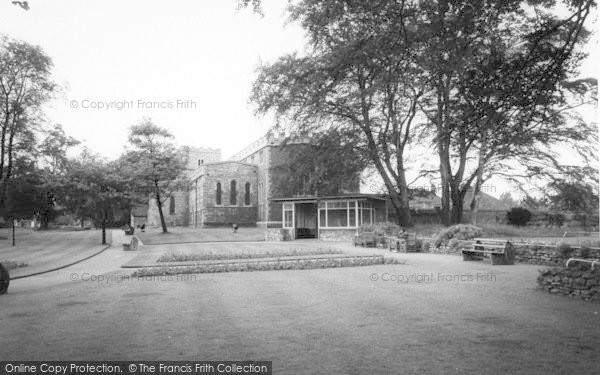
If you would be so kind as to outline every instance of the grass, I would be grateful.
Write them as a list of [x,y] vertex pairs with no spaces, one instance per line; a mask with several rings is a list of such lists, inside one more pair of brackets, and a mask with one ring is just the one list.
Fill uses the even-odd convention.
[[19,268],[27,267],[28,265],[27,263],[23,262],[19,262],[7,260],[6,261],[2,260],[0,260],[0,264],[2,264],[7,270],[11,270]]
[[210,250],[202,252],[201,254],[194,254],[179,252],[171,252],[163,255],[156,261],[161,263],[166,262],[181,262],[198,261],[221,260],[244,259],[272,258],[310,255],[342,254],[341,250],[330,248],[318,248],[314,249],[304,248],[295,248],[278,251],[265,251],[261,252],[245,251],[243,249],[240,251],[216,252]]
[[186,266],[156,267],[152,267],[142,268],[132,274],[133,277],[159,276],[183,274],[208,273],[235,272],[263,271],[276,270],[298,270],[324,268],[355,267],[360,266],[368,266],[386,264],[404,264],[404,262],[395,258],[389,258],[378,255],[372,256],[359,256],[316,258],[294,259],[281,259],[266,261],[260,261],[211,264],[206,264]]

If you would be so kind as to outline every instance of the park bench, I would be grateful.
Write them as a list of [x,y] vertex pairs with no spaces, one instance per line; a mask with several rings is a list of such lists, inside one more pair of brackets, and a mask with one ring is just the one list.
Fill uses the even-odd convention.
[[137,250],[138,248],[138,241],[137,237],[134,236],[130,239],[132,240],[128,243],[123,243],[123,250],[127,251],[130,250]]
[[377,237],[375,233],[376,232],[360,232],[362,233],[357,233],[354,238],[354,246],[371,247],[376,247],[377,245]]
[[478,260],[487,255],[490,256],[492,265],[510,265],[514,264],[515,256],[515,252],[514,247],[510,241],[494,239],[474,238],[471,248],[466,249],[462,249],[463,261],[474,260]]
[[389,251],[394,252],[417,252],[416,245],[416,233],[405,233],[399,236],[386,236],[386,241]]
[[10,281],[10,277],[7,269],[0,263],[0,295],[3,294],[7,293],[8,288]]

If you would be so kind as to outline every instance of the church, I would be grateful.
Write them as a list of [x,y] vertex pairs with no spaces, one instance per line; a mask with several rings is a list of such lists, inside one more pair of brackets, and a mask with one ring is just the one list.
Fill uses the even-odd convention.
[[[370,194],[361,194],[359,180],[352,181],[342,189],[344,193],[332,196],[320,196],[308,194],[292,194],[288,191],[281,191],[274,182],[276,167],[287,160],[287,155],[296,148],[309,143],[305,140],[284,144],[284,140],[271,136],[264,136],[246,147],[226,161],[221,160],[221,149],[184,147],[187,154],[186,179],[188,183],[187,189],[173,192],[163,204],[163,213],[168,226],[208,227],[237,225],[288,229],[290,238],[350,239],[360,225],[387,221],[388,209],[385,196]],[[150,226],[160,226],[160,219],[155,200],[151,199],[146,210],[137,208],[132,214],[132,222],[138,225],[145,222]]]

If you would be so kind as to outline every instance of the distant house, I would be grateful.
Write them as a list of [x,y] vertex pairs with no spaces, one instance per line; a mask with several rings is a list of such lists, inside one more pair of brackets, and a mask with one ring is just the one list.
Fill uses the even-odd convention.
[[[478,205],[479,210],[484,211],[502,211],[509,210],[511,207],[505,203],[494,197],[484,192],[480,192],[479,207]],[[473,191],[474,190],[470,189],[465,196],[463,208],[466,211],[470,210],[470,205],[473,198]]]
[[146,224],[147,220],[148,207],[146,206],[140,206],[132,209],[130,215],[131,215],[130,220],[130,224],[134,227],[138,227],[142,225]]

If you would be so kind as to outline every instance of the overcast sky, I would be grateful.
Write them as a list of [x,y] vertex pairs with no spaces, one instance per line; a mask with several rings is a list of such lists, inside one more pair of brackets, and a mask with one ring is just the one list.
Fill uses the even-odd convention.
[[[26,11],[10,4],[10,0],[0,0],[0,32],[41,46],[54,61],[54,79],[64,86],[64,92],[46,111],[49,121],[63,125],[67,133],[82,141],[93,150],[112,158],[120,154],[126,141],[127,128],[144,116],[149,116],[158,124],[169,129],[180,145],[219,147],[226,158],[266,132],[271,123],[254,117],[248,98],[256,67],[260,61],[270,61],[287,52],[302,48],[303,32],[293,25],[284,26],[283,7],[286,1],[264,0],[265,17],[261,18],[249,10],[237,11],[236,0],[202,1],[173,1],[133,0],[121,1],[29,0],[30,10]],[[102,104],[114,106],[109,109],[91,108]]]
[[[66,132],[97,153],[113,158],[121,153],[126,142],[127,128],[145,116],[151,117],[158,125],[168,128],[175,136],[179,145],[203,146],[221,148],[225,159],[265,133],[271,124],[271,120],[255,118],[248,99],[258,61],[269,62],[286,53],[302,49],[304,44],[303,32],[298,26],[286,23],[284,10],[287,0],[263,0],[264,19],[248,10],[236,11],[237,0],[198,1],[114,0],[55,0],[51,1],[29,0],[30,11],[11,5],[11,0],[0,0],[0,32],[42,47],[54,62],[54,77],[64,88],[60,97],[49,104],[46,113],[50,122],[62,124]],[[589,46],[590,57],[582,69],[582,75],[596,75],[598,56],[596,38]]]

